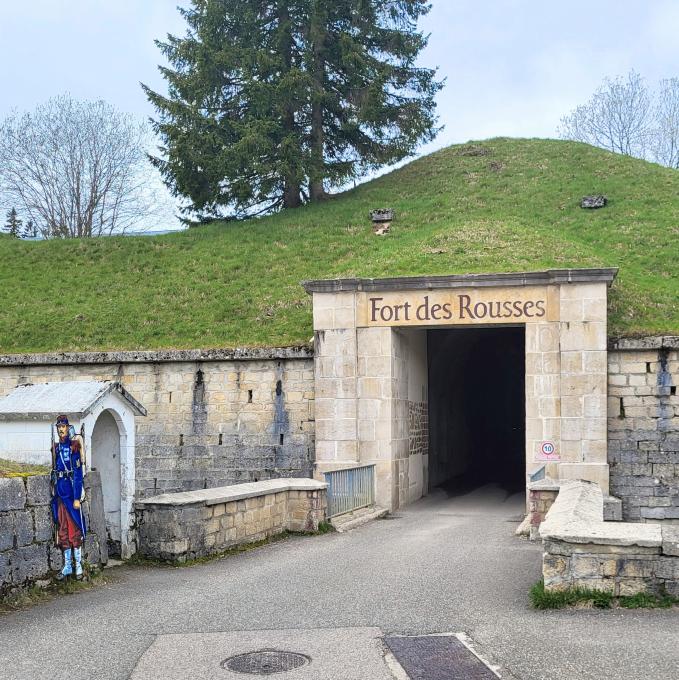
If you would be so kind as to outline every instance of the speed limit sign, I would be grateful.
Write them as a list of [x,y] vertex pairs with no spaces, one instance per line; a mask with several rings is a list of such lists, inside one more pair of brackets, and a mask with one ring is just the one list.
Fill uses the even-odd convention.
[[538,460],[559,460],[559,456],[557,452],[555,444],[551,441],[544,441],[540,443],[538,451]]

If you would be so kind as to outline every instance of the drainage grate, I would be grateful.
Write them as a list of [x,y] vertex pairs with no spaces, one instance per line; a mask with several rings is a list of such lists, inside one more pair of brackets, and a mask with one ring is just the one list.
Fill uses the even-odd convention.
[[497,680],[498,676],[476,657],[460,640],[453,636],[424,636],[420,637],[393,637],[385,638],[388,646],[411,680]]
[[299,653],[267,649],[238,655],[226,659],[220,664],[222,668],[239,673],[257,675],[269,675],[293,670],[309,664],[312,660],[309,656]]

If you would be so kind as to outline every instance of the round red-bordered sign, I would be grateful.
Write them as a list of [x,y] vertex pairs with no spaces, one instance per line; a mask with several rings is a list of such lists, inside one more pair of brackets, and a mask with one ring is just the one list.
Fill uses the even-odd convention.
[[540,452],[545,456],[554,456],[556,452],[556,448],[553,442],[549,441],[546,441],[541,444]]

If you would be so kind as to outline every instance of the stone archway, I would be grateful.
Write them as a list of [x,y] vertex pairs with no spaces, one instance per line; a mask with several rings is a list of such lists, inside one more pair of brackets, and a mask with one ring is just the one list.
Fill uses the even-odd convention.
[[[393,511],[426,493],[430,457],[424,431],[432,427],[425,415],[432,405],[427,398],[429,348],[422,350],[423,334],[446,329],[518,327],[523,337],[523,375],[514,379],[516,402],[523,402],[522,442],[511,473],[526,479],[541,474],[553,480],[583,479],[597,482],[606,495],[609,488],[607,440],[607,290],[616,275],[617,269],[569,269],[516,273],[410,277],[386,279],[341,279],[304,282],[304,288],[313,296],[316,452],[315,475],[321,479],[324,472],[364,465],[374,465],[377,504]],[[507,396],[495,394],[492,377],[477,388],[488,390],[487,408],[498,410]],[[513,427],[520,415],[502,426]],[[493,455],[501,455],[501,446],[494,447]]]
[[109,408],[101,412],[93,428],[91,439],[91,466],[99,471],[101,477],[107,538],[109,552],[114,555],[121,555],[122,528],[123,524],[122,491],[124,483],[123,476],[123,462],[120,455],[127,449],[127,436],[121,417]]

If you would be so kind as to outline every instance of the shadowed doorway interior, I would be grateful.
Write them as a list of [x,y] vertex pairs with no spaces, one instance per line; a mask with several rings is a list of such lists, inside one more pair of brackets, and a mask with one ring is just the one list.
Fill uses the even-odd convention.
[[444,486],[453,491],[494,483],[509,493],[525,490],[525,331],[523,326],[509,327],[449,329],[433,329],[428,331],[429,432],[429,488]]
[[109,555],[119,556],[121,552],[121,461],[120,432],[115,417],[108,411],[104,411],[97,420],[92,435],[92,467],[97,469],[101,476]]

